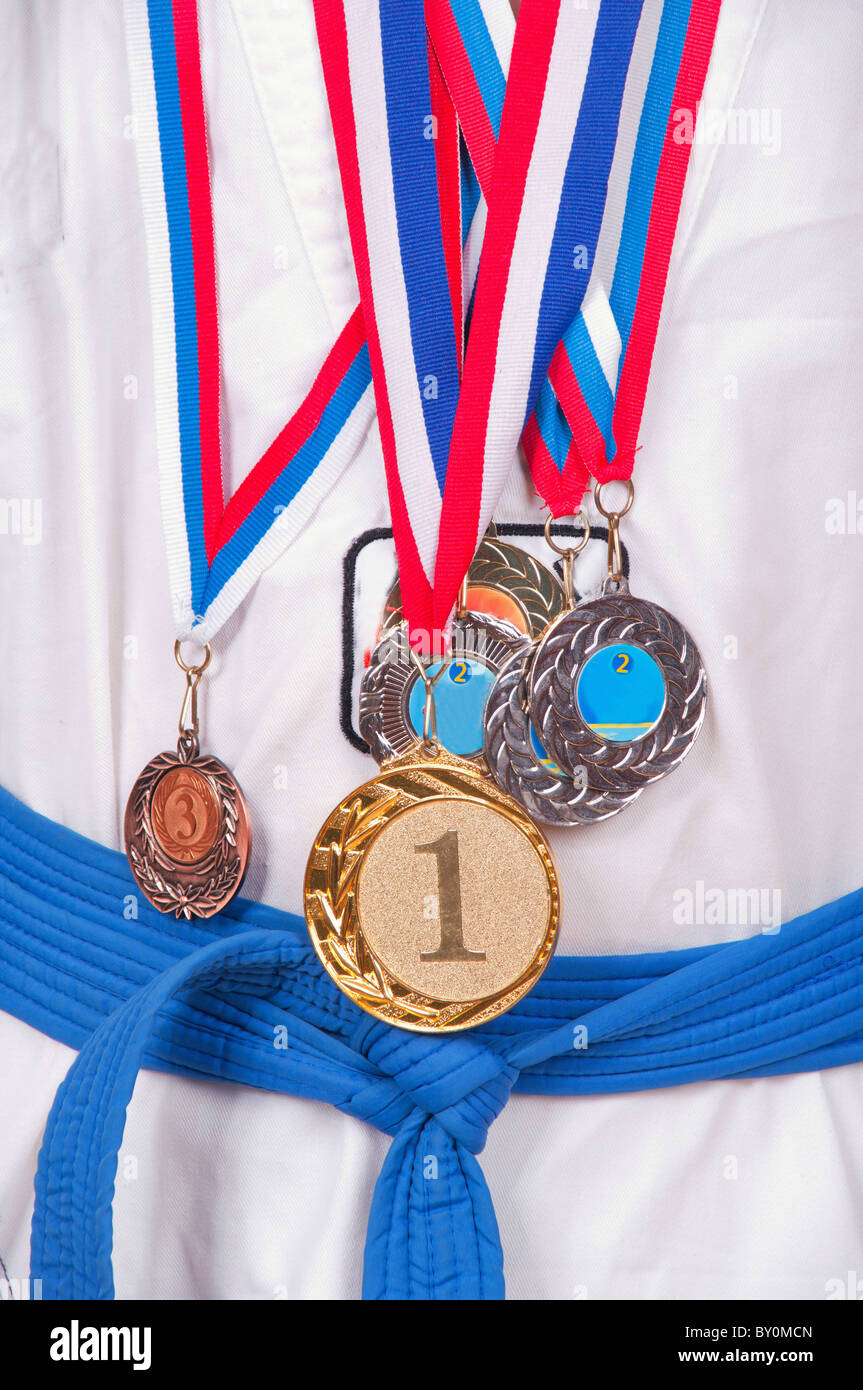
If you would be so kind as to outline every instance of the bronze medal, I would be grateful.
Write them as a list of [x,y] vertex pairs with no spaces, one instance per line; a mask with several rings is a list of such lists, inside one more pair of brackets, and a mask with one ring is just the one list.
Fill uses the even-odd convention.
[[360,1007],[389,1024],[416,1031],[441,1032],[465,1029],[499,1016],[524,996],[541,975],[552,954],[560,916],[560,893],[554,862],[545,838],[518,803],[483,776],[475,766],[431,741],[384,764],[379,775],[344,798],[317,835],[306,869],[304,896],[306,919],[315,951],[332,980]]
[[[211,917],[228,904],[243,882],[251,849],[251,825],[245,800],[235,778],[217,758],[199,754],[196,688],[211,656],[209,647],[200,666],[185,666],[176,643],[174,655],[187,677],[187,690],[180,721],[180,733],[176,754],[164,751],[149,761],[135,782],[126,806],[124,825],[126,851],[135,880],[151,904],[161,912],[189,919]],[[187,703],[190,708],[191,726],[185,726]]]

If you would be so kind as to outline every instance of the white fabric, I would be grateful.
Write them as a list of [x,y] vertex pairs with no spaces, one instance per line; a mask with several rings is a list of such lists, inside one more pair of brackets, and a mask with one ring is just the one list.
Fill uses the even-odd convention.
[[[641,438],[635,507],[625,523],[635,589],[676,611],[699,640],[713,691],[706,727],[688,763],[617,818],[591,829],[552,834],[565,894],[562,952],[666,950],[770,929],[776,890],[786,919],[858,886],[863,878],[863,783],[854,753],[863,665],[858,635],[863,536],[856,495],[863,416],[861,230],[863,162],[855,158],[863,21],[859,9],[725,0],[701,118],[729,105],[759,116],[761,144],[699,141],[693,154]],[[146,271],[119,0],[6,0],[0,67],[0,499],[25,505],[0,508],[0,782],[35,809],[118,848],[125,797],[143,762],[171,742],[182,697],[159,512]],[[511,1298],[834,1298],[863,1261],[863,1066],[817,1074],[594,1099],[514,1098],[493,1126],[481,1161],[496,1203]],[[116,1283],[120,1297],[358,1298],[363,1232],[387,1138],[319,1104],[143,1073],[131,1104],[115,1200]],[[300,400],[357,295],[308,0],[202,4],[204,78],[210,116],[231,487]],[[374,769],[338,729],[343,556],[355,536],[388,522],[380,447],[374,429],[334,491],[225,627],[201,696],[204,742],[233,768],[251,803],[257,845],[245,892],[296,912],[308,844],[333,804]],[[16,1020],[0,1016],[0,1255],[11,1279],[27,1276],[33,1173],[45,1118],[71,1052]],[[387,555],[365,551],[358,658],[391,577]],[[500,519],[539,519],[539,507],[522,475],[511,476]],[[765,890],[761,922],[717,922],[747,889]],[[584,588],[602,560],[595,546],[578,578]]]

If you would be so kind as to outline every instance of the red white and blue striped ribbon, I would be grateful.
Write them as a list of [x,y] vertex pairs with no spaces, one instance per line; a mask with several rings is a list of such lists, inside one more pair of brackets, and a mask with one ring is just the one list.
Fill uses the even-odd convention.
[[603,0],[598,6],[525,0],[519,12],[488,198],[489,210],[473,308],[462,389],[451,448],[435,577],[434,627],[444,624],[455,602],[462,577],[490,519],[560,338],[578,313],[587,286],[601,225],[627,74],[642,7],[641,0]]
[[147,244],[153,331],[157,438],[164,529],[178,636],[209,641],[249,591],[263,570],[289,545],[352,458],[373,417],[371,378],[362,312],[358,307],[343,329],[303,403],[226,504],[223,495],[219,420],[220,370],[212,212],[195,0],[125,0],[125,19],[141,191]]
[[[521,438],[537,489],[556,517],[576,511],[590,475],[601,481],[631,476],[656,332],[691,146],[675,139],[675,112],[696,110],[701,97],[721,0],[645,0],[628,71],[601,230],[582,307],[563,333]],[[478,27],[479,0],[429,0],[429,25],[442,71],[454,98],[475,169],[486,194],[490,186],[505,83],[503,65]]]
[[[451,360],[453,329],[451,302],[445,293],[440,213],[434,202],[434,152],[423,139],[422,113],[429,111],[423,0],[315,0],[316,19],[371,356],[405,611],[414,641],[437,643],[447,626],[461,582],[504,486],[522,430],[561,336],[577,313],[588,281],[588,269],[572,259],[576,246],[584,246],[590,263],[600,228],[624,85],[642,0],[609,0],[586,6],[562,0],[522,0],[490,173],[484,170],[489,206],[461,388]],[[431,34],[445,10],[430,3]],[[450,5],[450,20],[464,19],[469,8]]]
[[456,323],[444,244],[444,222],[438,188],[438,167],[423,0],[315,0],[315,15],[371,360],[402,593],[412,634],[431,634],[431,592],[448,455],[460,385],[459,350],[463,324]]
[[[429,35],[449,89],[465,141],[462,200],[464,228],[463,289],[464,303],[470,304],[475,286],[487,215],[486,197],[500,123],[516,19],[509,4],[501,4],[499,0],[426,0],[426,18]],[[473,161],[474,156],[481,162],[483,179],[479,180]]]
[[486,199],[489,194],[504,101],[516,20],[508,6],[481,4],[479,0],[427,0],[426,16],[429,33],[458,113],[459,121],[478,181]]
[[[195,0],[126,0],[126,25],[151,288],[154,347],[157,436],[165,536],[178,635],[209,640],[252,587],[260,573],[288,546],[350,459],[371,418],[370,370],[361,309],[353,314],[323,366],[306,400],[226,504],[223,495],[219,417],[219,343],[212,216]],[[463,314],[459,273],[460,213],[457,202],[458,127],[437,67],[432,61],[430,102],[440,124],[435,150],[456,367],[461,365]],[[473,41],[490,43],[480,7],[474,1]],[[505,55],[506,37],[498,23],[498,66]],[[441,475],[445,466],[443,446],[438,442],[436,465]]]
[[554,515],[569,514],[577,507],[589,475],[601,482],[629,478],[632,474],[649,375],[691,146],[678,140],[675,116],[681,109],[696,112],[701,98],[720,8],[719,0],[646,0],[630,66],[602,228],[587,290],[578,313],[562,334],[525,431],[524,442],[535,484]]
[[[462,354],[463,304],[470,296],[487,211],[481,198],[465,251],[466,284],[459,280],[458,129],[462,129],[483,193],[489,195],[498,161],[512,29],[505,12],[483,0],[426,0],[426,18],[435,53],[424,70],[417,23],[407,74],[401,75],[407,7],[369,2],[376,34],[396,43],[386,93],[383,42],[377,71],[388,113],[390,199],[382,214],[400,238],[394,270],[411,292],[395,308],[408,315],[414,364],[431,363],[432,391],[400,402],[401,418],[421,423],[423,473],[402,486],[387,398],[380,416],[400,565],[414,627],[439,628],[506,476],[518,411],[510,409],[503,448],[497,419],[487,434],[479,489],[464,463],[477,422],[477,400],[520,375],[525,443],[538,489],[556,515],[576,509],[587,479],[586,461],[597,477],[625,476],[632,459],[689,148],[670,142],[671,112],[700,98],[719,0],[646,0],[644,7],[621,0],[544,6],[546,53],[521,20],[524,61],[535,66],[532,136],[521,143],[513,134],[503,189],[518,175],[525,144],[560,173],[561,149],[538,116],[546,100],[550,110],[565,67],[572,120],[573,79],[580,107],[547,253],[542,293],[527,296],[528,323],[536,310],[528,380],[525,353],[506,353],[469,391],[459,410],[464,439],[443,445],[453,427]],[[158,439],[163,512],[178,630],[208,640],[292,539],[345,467],[369,423],[371,408],[366,327],[372,313],[371,347],[382,351],[370,292],[343,330],[304,403],[227,504],[223,503],[219,433],[219,366],[213,235],[195,0],[125,0],[126,20],[152,295]],[[588,186],[593,216],[581,243],[588,251],[590,278],[573,276],[562,297],[552,267],[555,237],[560,270],[574,191]],[[531,221],[496,212],[489,257],[518,262],[518,234],[529,248]],[[438,124],[437,140],[424,141],[418,166],[402,119],[416,93]],[[523,321],[525,296],[496,297],[486,288],[480,308],[486,344],[496,307]],[[606,82],[605,125],[591,126],[591,87]],[[618,88],[625,75],[619,135],[610,138],[617,116],[606,90]],[[603,181],[613,151],[607,210],[600,226]],[[401,235],[413,258],[410,278],[401,269]],[[523,12],[538,11],[540,0],[525,0]],[[561,46],[557,70],[550,61],[555,42]],[[531,110],[523,97],[516,122]],[[382,164],[368,177],[387,180]],[[399,312],[384,326],[386,340]]]

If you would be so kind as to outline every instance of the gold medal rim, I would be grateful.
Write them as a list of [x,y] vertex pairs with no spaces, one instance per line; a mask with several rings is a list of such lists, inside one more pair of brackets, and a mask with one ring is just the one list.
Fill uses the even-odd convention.
[[[468,763],[440,749],[434,758],[411,751],[385,763],[378,774],[348,794],[329,815],[315,839],[307,864],[303,892],[306,922],[316,955],[330,978],[360,1008],[381,1021],[416,1033],[460,1032],[499,1017],[526,995],[542,974],[552,956],[560,925],[560,885],[553,854],[543,833],[514,799],[499,789]],[[357,905],[357,890],[364,856],[384,827],[417,803],[458,799],[489,806],[503,815],[525,836],[545,869],[548,888],[548,919],[542,942],[524,971],[500,991],[467,1001],[442,1000],[408,987],[376,957],[363,936]],[[420,779],[408,790],[403,779],[412,772]]]

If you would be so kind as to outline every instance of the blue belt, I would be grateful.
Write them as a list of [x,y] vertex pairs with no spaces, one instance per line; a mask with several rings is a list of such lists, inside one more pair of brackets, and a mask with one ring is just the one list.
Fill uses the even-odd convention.
[[[797,918],[775,934],[677,952],[609,957],[556,957],[531,993],[503,1017],[468,1034],[439,1038],[409,1034],[372,1020],[341,995],[317,964],[302,919],[240,898],[208,923],[188,923],[159,916],[138,894],[124,857],[40,816],[0,789],[0,1008],[79,1052],[52,1106],[39,1158],[32,1235],[32,1270],[47,1298],[112,1299],[112,1194],[128,1102],[140,1067],[240,1083],[330,1103],[394,1136],[373,1197],[365,1253],[363,1296],[370,1299],[497,1299],[504,1296],[502,1254],[491,1198],[477,1160],[490,1125],[512,1092],[569,1095],[632,1091],[718,1078],[750,1078],[836,1066],[863,1059],[863,889]],[[287,1047],[273,1046],[286,1027]]]

